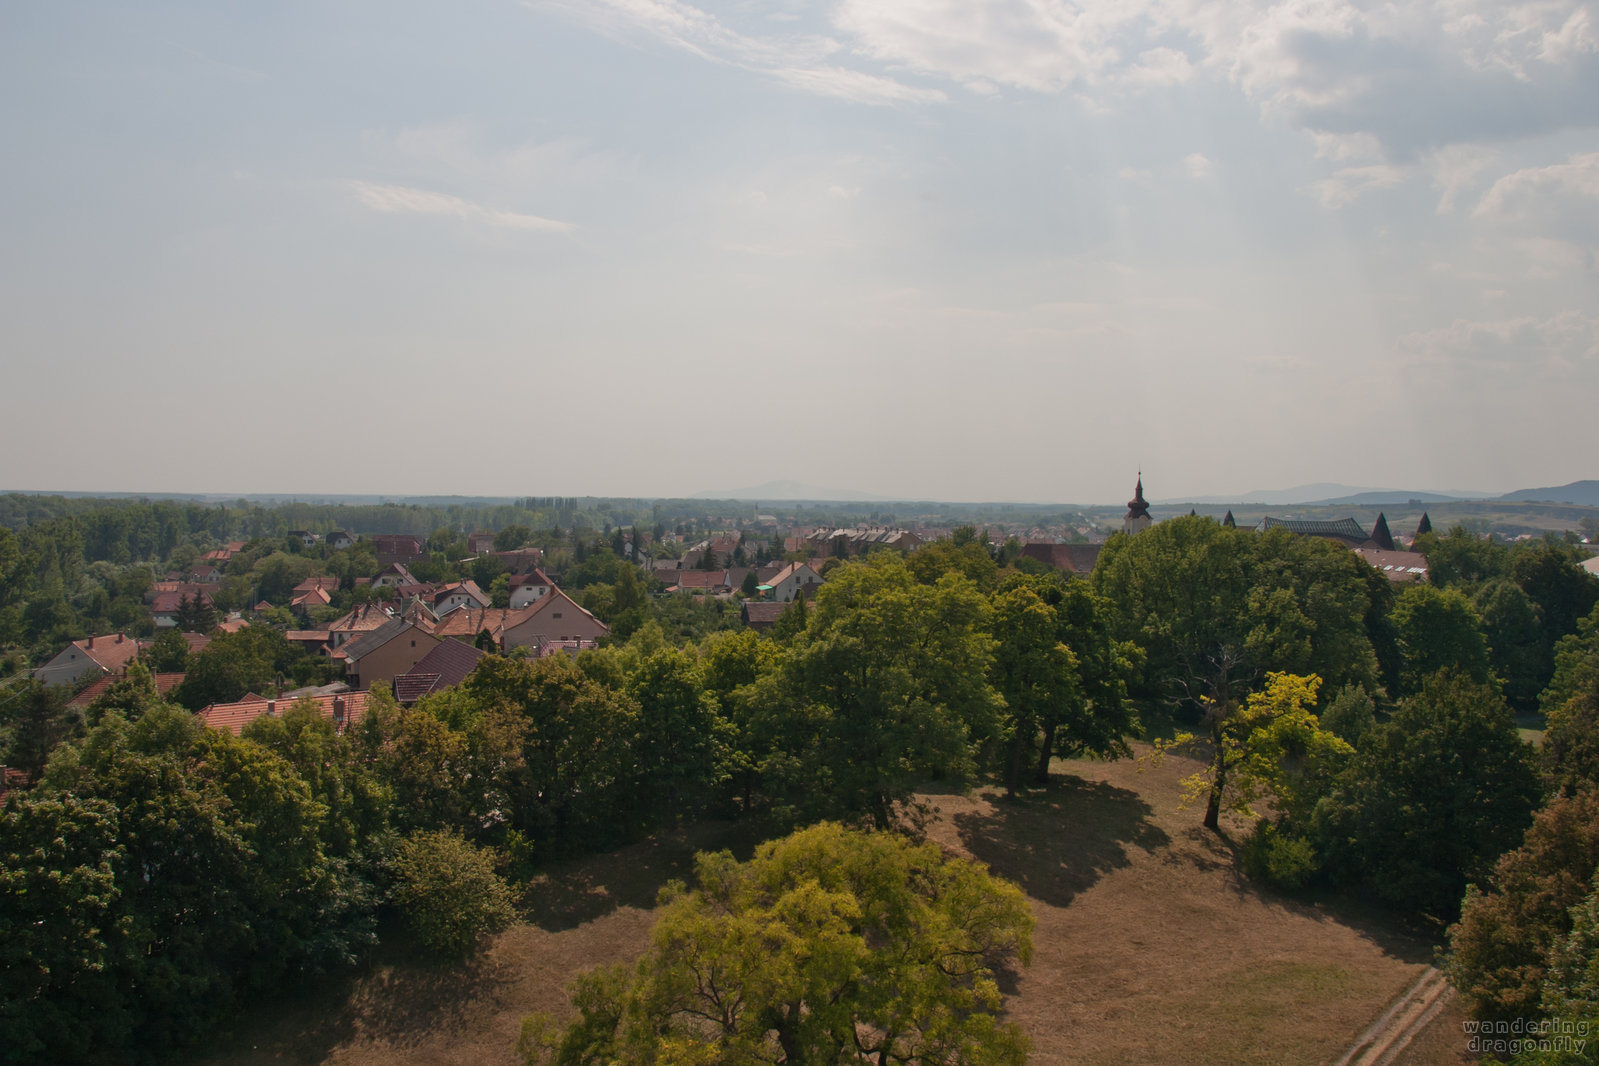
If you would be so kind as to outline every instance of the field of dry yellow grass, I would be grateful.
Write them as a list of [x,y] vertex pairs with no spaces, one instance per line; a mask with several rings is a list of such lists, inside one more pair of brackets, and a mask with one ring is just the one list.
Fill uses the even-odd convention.
[[[1131,761],[1058,763],[1052,785],[1012,804],[992,793],[927,795],[930,837],[1016,881],[1029,894],[1037,921],[1034,959],[1009,989],[1008,1010],[1033,1038],[1033,1063],[1126,1066],[1333,1063],[1433,959],[1433,943],[1379,914],[1346,904],[1307,903],[1262,890],[1242,877],[1228,842],[1200,828],[1198,811],[1179,811],[1179,779],[1194,766],[1174,758],[1146,769]],[[245,1012],[195,1061],[204,1066],[422,1066],[513,1066],[519,1022],[533,1010],[569,1015],[564,985],[579,969],[637,956],[647,944],[656,891],[668,878],[687,878],[696,849],[727,847],[746,855],[754,843],[739,825],[707,823],[603,856],[567,863],[540,878],[529,891],[528,922],[503,934],[470,966],[446,967],[415,962],[398,946],[385,947],[358,974],[319,980],[284,998]],[[1415,1066],[1458,1066],[1466,1062],[1458,1004],[1451,1004],[1397,1060]]]

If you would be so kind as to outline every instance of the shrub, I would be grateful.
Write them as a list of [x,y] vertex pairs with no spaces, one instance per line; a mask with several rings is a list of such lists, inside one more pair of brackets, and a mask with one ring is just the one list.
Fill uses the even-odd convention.
[[416,831],[406,838],[392,861],[394,880],[391,897],[425,948],[444,956],[468,955],[485,937],[509,924],[515,918],[514,893],[495,868],[498,855],[492,850],[477,847],[453,831]]

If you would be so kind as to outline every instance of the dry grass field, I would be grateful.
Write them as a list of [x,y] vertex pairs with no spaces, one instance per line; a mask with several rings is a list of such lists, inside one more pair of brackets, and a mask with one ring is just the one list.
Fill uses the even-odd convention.
[[[1031,898],[1038,925],[1034,959],[1008,989],[1011,1015],[1032,1035],[1035,1064],[1331,1064],[1432,959],[1433,946],[1377,914],[1279,897],[1242,879],[1228,843],[1200,829],[1198,811],[1178,811],[1178,779],[1193,766],[1171,760],[1143,771],[1134,763],[1060,763],[1051,786],[1013,804],[992,794],[924,796],[934,814],[927,834],[1018,882]],[[608,855],[570,863],[540,879],[529,894],[529,922],[502,934],[476,963],[463,968],[414,963],[399,946],[384,949],[357,975],[323,980],[241,1016],[196,1062],[209,1066],[512,1065],[520,1020],[534,1010],[570,1013],[563,987],[572,973],[594,965],[635,957],[647,943],[655,892],[668,878],[688,876],[695,849],[727,847],[746,855],[753,843],[738,826],[709,823]],[[1452,1004],[1397,1061],[1417,1066],[1466,1064],[1458,1004]]]

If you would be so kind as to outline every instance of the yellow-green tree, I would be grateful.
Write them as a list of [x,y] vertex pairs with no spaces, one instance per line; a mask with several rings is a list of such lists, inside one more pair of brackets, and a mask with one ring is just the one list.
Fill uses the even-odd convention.
[[1020,1028],[997,1019],[1003,1000],[995,977],[1004,966],[1030,958],[1033,920],[1022,892],[971,861],[947,857],[935,844],[914,844],[899,835],[855,831],[825,823],[762,846],[751,861],[737,864],[727,852],[698,857],[699,890],[671,888],[650,949],[633,969],[621,966],[585,975],[575,989],[580,1019],[559,1033],[537,1016],[525,1025],[522,1046],[529,1063],[740,1063],[884,1063],[977,1066],[1023,1063],[1028,1045]]
[[[1231,809],[1249,818],[1255,815],[1254,805],[1265,799],[1282,811],[1303,808],[1316,782],[1328,780],[1353,749],[1337,735],[1323,728],[1313,710],[1321,680],[1317,676],[1271,673],[1264,688],[1250,694],[1240,706],[1208,705],[1206,721],[1210,740],[1209,765],[1184,780],[1185,802],[1205,796],[1204,826],[1215,830],[1223,809]],[[1158,750],[1190,747],[1197,738],[1184,733]]]

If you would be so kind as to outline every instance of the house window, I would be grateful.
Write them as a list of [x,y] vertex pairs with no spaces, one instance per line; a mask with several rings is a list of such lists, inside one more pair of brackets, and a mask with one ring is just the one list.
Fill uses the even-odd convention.
[[552,618],[558,619],[562,617],[562,614],[559,612],[554,612]]

